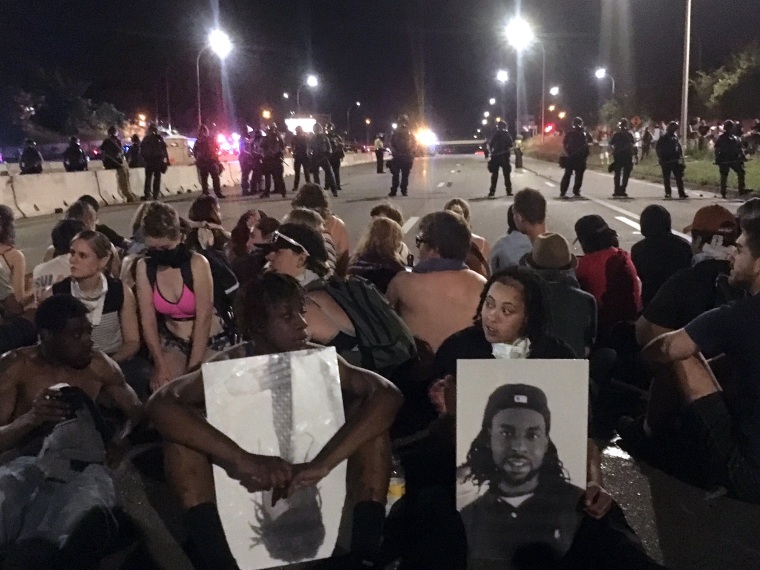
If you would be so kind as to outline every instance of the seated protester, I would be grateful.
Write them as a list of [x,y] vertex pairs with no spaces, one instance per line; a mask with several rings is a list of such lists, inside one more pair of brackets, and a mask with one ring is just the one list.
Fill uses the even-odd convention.
[[228,244],[228,259],[230,259],[230,267],[235,275],[241,287],[262,274],[266,261],[266,252],[261,246],[269,242],[271,234],[280,226],[279,221],[273,218],[263,217],[251,228],[245,223],[237,225],[231,233],[231,240]]
[[[466,568],[465,529],[474,523],[472,509],[464,508],[460,518],[455,509],[454,492],[457,474],[455,454],[455,429],[457,360],[503,358],[572,359],[577,357],[568,345],[547,333],[548,307],[543,295],[541,278],[532,271],[522,268],[508,268],[494,274],[484,286],[474,324],[446,339],[436,354],[434,366],[435,378],[445,380],[445,415],[431,427],[429,436],[402,458],[406,472],[407,491],[396,517],[391,513],[386,536],[390,548],[394,547],[393,536],[404,536],[409,547],[401,550],[403,561],[410,568]],[[626,522],[623,513],[603,487],[599,450],[593,441],[588,441],[587,489],[567,488],[578,507],[546,524],[552,534],[546,537],[556,545],[564,545],[565,551],[558,553],[569,568],[641,568],[656,567],[646,556],[640,543]],[[541,503],[541,498],[532,495],[516,507],[503,503],[504,510],[515,518],[526,517]],[[536,473],[514,494],[523,496],[539,489],[546,481]],[[491,482],[495,465],[476,475],[483,482]],[[500,545],[501,552],[519,546],[506,535]],[[494,490],[490,486],[484,497],[483,501],[493,500]],[[485,567],[512,568],[501,560],[499,564]],[[542,508],[538,516],[551,517],[551,513]],[[432,497],[438,498],[435,510],[430,509]],[[601,559],[605,561],[596,565],[591,562]],[[563,544],[557,538],[566,538]]]
[[34,310],[28,310],[20,315],[13,314],[0,306],[0,355],[14,349],[26,346],[34,346],[37,342],[37,332],[33,322],[34,315],[33,314]]
[[[473,233],[472,236],[470,251],[465,262],[470,269],[479,273],[487,278],[490,276],[490,268],[488,260],[490,257],[491,250],[490,245],[486,239]],[[471,228],[470,211],[469,205],[466,200],[459,198],[455,198],[448,201],[444,207],[444,210],[453,212],[462,216]]]
[[150,202],[144,200],[138,206],[133,215],[131,223],[131,236],[129,249],[127,251],[127,255],[123,258],[120,279],[124,285],[134,291],[135,287],[136,265],[137,260],[144,256],[146,250],[144,233],[142,229],[142,220],[147,207]]
[[330,234],[336,253],[336,266],[335,271],[337,275],[344,276],[350,259],[349,242],[348,234],[344,222],[330,211],[327,198],[318,184],[308,183],[302,186],[291,203],[294,208],[304,207],[313,210],[320,214],[324,220],[326,232]]
[[[67,210],[64,215],[64,219],[69,219],[78,220],[84,223],[86,229],[96,231],[97,223],[97,213],[88,203],[79,201],[72,204]],[[115,278],[119,277],[121,270],[121,256],[115,246],[111,244],[112,253],[113,253],[110,264],[108,269],[108,273]],[[44,257],[43,261],[49,261],[54,257],[55,247],[49,246]]]
[[598,338],[604,346],[608,342],[614,326],[621,322],[635,321],[641,308],[641,285],[629,254],[625,251],[619,248],[618,236],[599,215],[588,215],[580,218],[575,225],[575,232],[584,254],[579,260],[576,275],[582,289],[592,294],[596,299],[598,311]]
[[[185,518],[188,534],[200,559],[198,568],[230,569],[238,567],[228,546],[215,503],[212,463],[218,465],[252,493],[268,490],[281,491],[286,498],[297,489],[315,485],[343,460],[349,461],[347,494],[354,503],[351,543],[351,555],[357,563],[375,554],[380,543],[391,460],[388,430],[401,403],[401,397],[395,387],[383,378],[364,369],[353,367],[338,357],[340,379],[346,413],[346,423],[312,461],[305,464],[293,465],[279,458],[252,454],[242,449],[206,421],[203,414],[204,402],[203,378],[200,371],[185,376],[158,391],[148,403],[148,415],[165,440],[166,473],[186,512]],[[303,316],[306,301],[304,291],[293,277],[275,273],[268,273],[250,284],[244,295],[241,316],[251,341],[233,347],[214,357],[215,361],[317,348],[308,342],[307,324]],[[345,561],[343,568],[354,568]]]
[[53,258],[34,267],[32,274],[32,287],[35,300],[38,303],[48,296],[50,288],[56,283],[70,276],[70,244],[76,235],[86,230],[84,223],[78,220],[65,219],[57,222],[51,233],[53,252]]
[[518,230],[515,223],[513,206],[510,205],[507,212],[507,223],[508,225],[507,234],[495,243],[491,252],[491,271],[494,273],[508,267],[516,267],[524,255],[528,253],[532,250],[532,244],[530,238]]
[[679,329],[703,313],[737,297],[737,291],[732,290],[728,282],[728,276],[731,270],[730,256],[738,234],[737,222],[733,214],[722,206],[715,204],[700,208],[696,213],[692,224],[683,230],[691,234],[693,258],[691,266],[678,271],[665,283],[647,306],[636,324],[637,343],[642,347],[656,337],[666,332]]
[[689,242],[671,233],[671,217],[669,212],[662,206],[655,204],[646,207],[641,213],[640,222],[643,239],[632,246],[631,251],[631,257],[642,284],[642,303],[645,310],[658,291],[669,278],[680,269],[687,268],[691,266],[692,251]]
[[[677,439],[676,448],[684,451],[678,455],[678,463],[687,464],[690,472],[699,474],[709,488],[721,488],[739,500],[760,503],[760,388],[757,380],[760,374],[760,256],[760,217],[743,219],[741,226],[742,232],[736,243],[736,252],[731,258],[730,281],[733,286],[746,288],[750,296],[713,309],[697,317],[684,327],[657,337],[642,350],[642,358],[654,366],[670,366],[673,376],[657,376],[653,382],[645,424],[633,435],[626,429],[621,430],[624,443],[628,438],[641,445],[642,439],[656,451],[661,448],[663,440]],[[710,358],[724,354],[734,368],[733,386],[724,386],[717,382],[704,358]],[[662,380],[669,382],[664,386],[655,385]]]
[[22,251],[16,247],[16,236],[13,210],[5,205],[0,205],[0,305],[15,313],[20,314],[25,306],[33,302],[33,291],[27,291],[25,283],[26,273],[26,259]]
[[355,254],[348,268],[347,274],[364,278],[373,283],[384,295],[390,282],[397,273],[405,271],[406,267],[399,257],[400,245],[403,241],[403,232],[400,226],[394,221],[384,217],[377,217],[372,220],[369,227],[357,246]]
[[[385,202],[377,205],[369,212],[372,219],[379,217],[385,217],[394,221],[403,228],[405,221],[401,210],[396,206],[389,202]],[[407,245],[402,241],[399,250],[399,259],[404,263],[411,266],[414,263],[408,262],[410,253]]]
[[736,217],[739,221],[743,220],[744,218],[760,216],[760,198],[756,197],[748,199],[744,202],[737,208]]
[[[100,223],[96,223],[100,220],[96,219],[95,230],[106,236],[114,246],[123,251],[126,251],[129,247],[130,243],[125,238],[109,227]],[[88,194],[84,194],[77,201],[85,203],[92,207],[96,215],[99,213],[100,205],[99,201],[93,196]]]
[[317,211],[302,207],[294,208],[282,219],[282,223],[302,223],[316,230],[322,235],[327,253],[327,264],[330,274],[336,274],[337,258],[337,251],[331,235],[327,232],[324,219]]
[[[41,303],[34,320],[40,335],[40,345],[10,351],[0,358],[0,451],[13,458],[0,469],[0,487],[3,491],[0,501],[0,534],[6,567],[27,568],[94,568],[114,531],[111,511],[118,501],[110,471],[105,465],[107,451],[121,447],[130,431],[141,419],[143,408],[112,360],[93,348],[86,307],[71,296],[54,296]],[[100,415],[100,405],[119,411],[127,419],[114,436]],[[31,561],[46,555],[43,563],[32,566]]]
[[136,302],[133,292],[119,281],[103,273],[110,260],[111,252],[108,238],[98,232],[86,230],[72,239],[70,251],[71,276],[53,285],[52,292],[57,295],[71,295],[84,303],[88,310],[87,317],[92,327],[92,338],[95,350],[102,351],[119,365],[128,383],[142,399],[147,399],[151,372],[148,362],[137,356],[141,344]]
[[578,260],[570,251],[570,246],[563,236],[553,233],[547,233],[538,237],[531,252],[525,255],[521,261],[521,265],[530,268],[539,274],[545,280],[547,291],[546,300],[551,318],[547,325],[548,332],[567,343],[578,357],[588,357],[595,343],[597,313],[596,302],[593,296],[581,289],[575,276]]
[[437,351],[443,341],[452,334],[467,327],[471,322],[485,278],[466,267],[465,260],[470,250],[471,236],[469,227],[463,218],[450,212],[435,212],[425,215],[420,221],[416,242],[419,252],[419,261],[411,272],[399,272],[390,283],[387,290],[388,300],[411,330],[415,337],[427,345],[431,356]]
[[174,207],[160,202],[151,202],[147,206],[143,220],[147,256],[137,261],[136,283],[138,304],[143,336],[153,361],[154,370],[150,388],[154,391],[179,376],[197,369],[206,359],[229,345],[231,339],[223,328],[221,319],[214,313],[213,282],[209,262],[200,253],[194,253],[183,243],[179,217]]
[[222,228],[222,220],[221,211],[217,199],[207,194],[202,194],[191,204],[188,215],[190,229],[185,240],[187,247],[194,251],[200,251],[208,249],[212,249],[223,252],[231,234]]
[[[229,240],[224,249],[229,263],[232,263],[238,255],[233,251],[233,247],[237,246],[237,251],[242,252],[241,246],[248,242],[249,237],[252,237],[255,228],[260,220],[267,218],[266,214],[260,210],[247,210],[238,220],[230,235],[232,241],[235,228],[242,227],[247,228],[248,234],[241,230],[238,234],[239,239],[236,244]],[[262,240],[258,243],[265,243],[267,240]]]

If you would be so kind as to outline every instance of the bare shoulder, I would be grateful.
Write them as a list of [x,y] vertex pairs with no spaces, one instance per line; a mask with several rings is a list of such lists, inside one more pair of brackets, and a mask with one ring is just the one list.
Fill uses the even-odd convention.
[[470,269],[468,269],[463,272],[466,276],[466,279],[474,283],[481,285],[485,284],[487,280],[484,276]]
[[110,357],[101,351],[95,350],[93,356],[89,369],[95,373],[96,377],[102,384],[106,385],[121,384],[125,382],[122,372],[118,364]]
[[27,347],[20,349],[12,350],[0,356],[0,384],[5,384],[9,382],[14,383],[20,380],[20,375],[26,366],[32,363],[34,355],[30,352],[37,349],[34,347]]
[[398,289],[406,286],[414,280],[418,275],[408,271],[399,271],[393,278],[389,284],[389,288],[392,287]]
[[191,261],[191,267],[194,269],[198,268],[200,269],[206,267],[210,267],[208,261],[205,256],[196,252],[192,254]]

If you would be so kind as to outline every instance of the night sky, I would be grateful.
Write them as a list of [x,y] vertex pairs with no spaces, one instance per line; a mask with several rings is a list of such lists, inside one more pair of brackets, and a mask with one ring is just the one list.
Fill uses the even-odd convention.
[[[225,80],[215,56],[205,54],[200,65],[205,117],[211,121],[253,124],[263,107],[274,109],[276,119],[295,106],[295,90],[308,72],[318,74],[321,84],[313,98],[305,87],[301,94],[304,109],[329,113],[339,129],[345,129],[346,109],[358,99],[362,109],[352,111],[352,134],[364,138],[364,117],[372,117],[372,131],[386,130],[400,111],[418,118],[421,107],[428,123],[443,136],[473,136],[489,98],[502,96],[493,76],[500,66],[509,69],[508,104],[514,105],[515,57],[500,32],[516,5],[492,0],[220,0],[218,4],[204,0],[50,0],[37,2],[4,0],[0,9],[0,81],[28,86],[32,67],[63,70],[66,75],[92,83],[86,95],[96,101],[108,100],[130,115],[142,111],[166,119],[166,83],[170,91],[173,123],[186,131],[195,125],[195,58],[215,20],[232,36],[236,49],[225,63]],[[684,0],[522,0],[522,15],[533,23],[547,50],[547,86],[560,85],[559,106],[593,121],[600,99],[609,92],[609,85],[593,78],[594,67],[603,63],[615,78],[619,90],[663,120],[676,116],[679,110]],[[760,18],[759,0],[694,0],[692,70],[714,68],[754,38]],[[525,58],[529,108],[539,113],[541,49],[535,48]],[[292,93],[290,104],[282,99],[283,90]]]

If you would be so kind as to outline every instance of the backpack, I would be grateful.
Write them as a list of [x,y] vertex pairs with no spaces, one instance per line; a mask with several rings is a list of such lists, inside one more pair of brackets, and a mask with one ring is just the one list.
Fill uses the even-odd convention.
[[330,279],[323,288],[345,312],[354,326],[360,354],[362,367],[386,375],[390,374],[403,364],[416,357],[417,352],[413,334],[391,306],[385,297],[372,283],[358,276],[350,276],[344,279]]
[[[222,253],[213,249],[207,249],[197,252],[206,258],[210,266],[213,284],[213,304],[216,312],[223,322],[225,331],[230,337],[231,342],[237,342],[238,337],[233,308],[235,292],[239,289],[239,282],[229,266]],[[183,283],[193,292],[193,279],[190,260],[180,266]],[[151,288],[155,287],[157,272],[157,265],[148,257],[146,261],[146,271]]]

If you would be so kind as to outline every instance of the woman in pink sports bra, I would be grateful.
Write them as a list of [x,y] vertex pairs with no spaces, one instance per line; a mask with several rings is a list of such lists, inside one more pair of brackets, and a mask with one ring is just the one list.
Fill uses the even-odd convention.
[[[143,334],[155,366],[150,388],[154,391],[179,376],[196,369],[208,358],[228,344],[219,319],[213,312],[213,283],[208,261],[201,255],[191,251],[183,244],[179,217],[176,211],[169,205],[158,202],[147,204],[142,222],[142,228],[147,249],[147,258],[138,260],[136,275],[137,296]],[[184,282],[181,267],[190,264],[192,276],[192,289]]]

